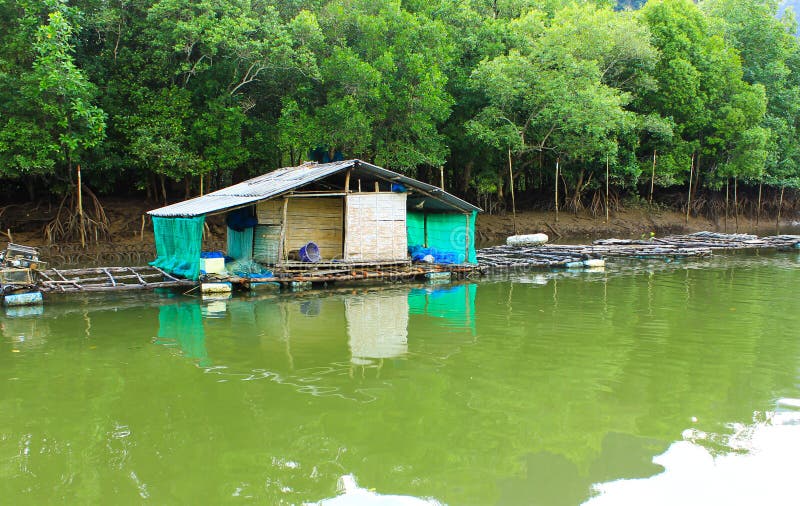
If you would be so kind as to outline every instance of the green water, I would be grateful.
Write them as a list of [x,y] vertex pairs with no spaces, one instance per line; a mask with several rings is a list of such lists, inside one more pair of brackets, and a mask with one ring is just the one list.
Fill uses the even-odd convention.
[[794,253],[763,256],[740,255],[695,262],[610,264],[605,272],[522,274],[486,278],[477,283],[360,288],[213,301],[161,294],[48,301],[41,314],[29,311],[0,313],[0,501],[4,504],[305,504],[337,497],[340,478],[349,475],[362,488],[337,499],[353,505],[359,496],[415,504],[424,500],[456,505],[699,504],[763,504],[765,499],[797,500],[795,475],[800,458],[800,315],[797,295],[800,284],[800,257]]

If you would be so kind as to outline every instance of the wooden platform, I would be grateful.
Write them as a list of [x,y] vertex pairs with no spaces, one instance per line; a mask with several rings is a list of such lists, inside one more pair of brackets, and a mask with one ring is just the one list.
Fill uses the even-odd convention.
[[316,283],[329,283],[368,280],[396,281],[414,279],[424,279],[434,273],[448,273],[455,278],[463,278],[473,274],[479,274],[481,269],[480,265],[424,265],[418,264],[412,265],[408,262],[383,265],[368,264],[356,266],[343,266],[339,263],[339,268],[331,268],[307,269],[303,271],[276,271],[274,276],[265,278],[231,276],[218,278],[248,288],[253,283],[275,282],[284,285],[307,282]]
[[38,285],[43,292],[65,293],[84,292],[117,291],[194,286],[197,282],[177,278],[159,268],[150,266],[138,267],[106,267],[62,270],[56,269],[49,269],[38,272]]

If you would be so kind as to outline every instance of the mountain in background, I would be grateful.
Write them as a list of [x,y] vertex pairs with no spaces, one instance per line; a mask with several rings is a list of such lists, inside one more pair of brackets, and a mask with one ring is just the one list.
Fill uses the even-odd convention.
[[[645,4],[647,0],[617,0],[617,10],[634,9],[639,9]],[[799,2],[800,0],[794,0]]]
[[[617,10],[633,9],[635,10],[640,8],[645,4],[647,0],[617,0]],[[782,15],[787,8],[791,7],[797,17],[800,12],[800,0],[781,0],[779,4],[778,15]],[[796,35],[800,35],[800,28],[799,26]]]

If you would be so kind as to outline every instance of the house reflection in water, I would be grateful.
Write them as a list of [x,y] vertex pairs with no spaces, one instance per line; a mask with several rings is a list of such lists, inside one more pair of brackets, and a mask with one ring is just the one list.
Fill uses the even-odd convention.
[[348,343],[351,354],[351,363],[358,365],[368,365],[375,359],[395,358],[406,354],[408,350],[408,337],[409,303],[407,293],[403,291],[384,294],[367,294],[348,297],[345,301],[345,311],[347,326]]
[[[469,329],[474,337],[474,307],[477,284],[463,284],[417,288],[362,289],[347,293],[309,292],[289,296],[277,295],[259,298],[235,298],[223,301],[188,302],[159,306],[158,344],[178,346],[186,357],[196,360],[202,366],[213,364],[227,367],[231,370],[266,370],[297,375],[316,373],[323,368],[346,368],[351,377],[360,368],[362,376],[367,369],[380,369],[386,359],[401,359],[407,355],[410,347],[426,345],[409,339],[409,321],[414,318],[413,328],[419,337],[440,328]],[[444,346],[457,344],[443,341]]]

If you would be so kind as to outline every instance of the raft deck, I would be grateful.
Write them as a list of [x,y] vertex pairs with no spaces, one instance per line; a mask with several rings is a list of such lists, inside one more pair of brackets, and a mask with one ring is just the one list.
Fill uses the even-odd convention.
[[178,278],[156,267],[150,266],[140,266],[138,267],[106,267],[60,270],[54,268],[38,271],[39,278],[37,284],[42,292],[63,293],[109,291],[119,291],[192,286],[197,285],[194,281]]
[[[588,245],[495,246],[477,250],[478,265],[447,265],[413,264],[407,261],[360,263],[326,262],[312,264],[295,262],[273,268],[271,277],[251,277],[226,275],[208,276],[207,281],[225,281],[249,290],[255,283],[276,283],[286,287],[296,283],[330,283],[369,280],[395,281],[444,277],[463,278],[484,272],[517,268],[562,268],[583,260],[621,257],[645,259],[652,258],[705,257],[719,250],[768,249],[784,249],[797,248],[800,243],[800,235],[782,235],[765,237],[743,234],[725,234],[709,232],[698,233],[643,240],[609,239],[598,240]],[[178,278],[156,267],[142,266],[138,267],[107,267],[61,270],[55,268],[39,271],[38,288],[47,293],[95,292],[187,287],[197,286],[198,282]]]
[[578,262],[588,258],[618,258],[622,257],[642,259],[655,258],[709,257],[716,250],[773,249],[782,250],[796,248],[800,241],[800,235],[783,235],[764,237],[746,234],[727,234],[711,232],[698,232],[692,234],[668,236],[669,237],[636,240],[620,239],[603,239],[595,241],[590,245],[561,245],[547,244],[536,246],[510,246],[504,245],[485,248],[477,251],[478,263],[488,270],[499,270],[517,268],[553,268],[564,267],[573,262]]

